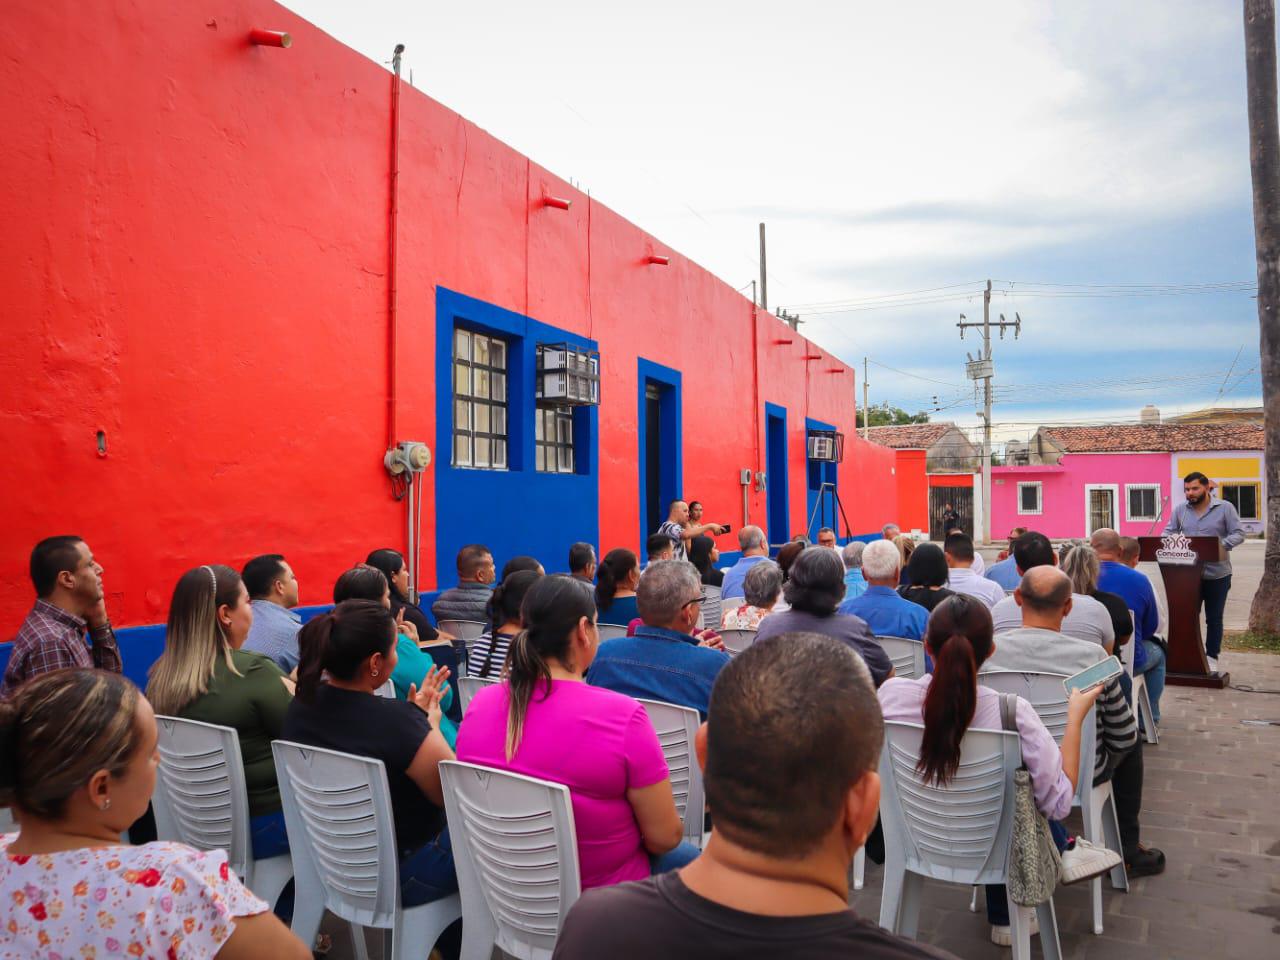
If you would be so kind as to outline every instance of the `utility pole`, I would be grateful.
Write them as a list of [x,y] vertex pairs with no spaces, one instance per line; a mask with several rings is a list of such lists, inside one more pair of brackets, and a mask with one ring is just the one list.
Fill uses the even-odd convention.
[[767,295],[766,262],[766,225],[762,221],[759,225],[759,241],[760,297],[760,304],[763,310],[768,310]]
[[869,440],[869,394],[868,371],[868,358],[864,356],[863,404],[863,440]]
[[[984,315],[982,323],[968,322],[963,313],[957,325],[963,340],[966,328],[983,328],[983,347],[976,358],[968,355],[966,371],[969,380],[983,380],[983,411],[979,414],[983,419],[982,476],[982,542],[991,544],[991,478],[992,382],[994,374],[990,335],[991,331],[990,308],[992,284],[988,278],[984,292]],[[1020,332],[1021,317],[1015,313],[1015,321],[1007,321],[1002,314],[996,325],[1003,340],[1006,327],[1013,327],[1015,340]]]

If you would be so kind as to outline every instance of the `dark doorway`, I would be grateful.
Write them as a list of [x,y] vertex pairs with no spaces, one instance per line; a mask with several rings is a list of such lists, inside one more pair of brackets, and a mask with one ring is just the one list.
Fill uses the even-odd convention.
[[790,540],[788,502],[788,483],[786,429],[786,409],[766,403],[766,456],[767,486],[767,534],[769,542],[775,549]]
[[682,472],[682,409],[681,376],[679,371],[640,358],[638,362],[638,477],[639,549],[643,556],[646,541],[667,518],[669,503],[681,494]]
[[644,446],[645,454],[643,466],[645,482],[644,487],[646,494],[644,528],[648,533],[654,533],[666,518],[662,505],[661,458],[662,444],[661,413],[661,388],[649,382],[645,389],[645,427]]
[[930,486],[929,491],[929,539],[940,542],[944,539],[943,516],[945,509],[948,504],[953,506],[958,515],[960,529],[972,537],[974,533],[973,512],[973,487],[938,487]]

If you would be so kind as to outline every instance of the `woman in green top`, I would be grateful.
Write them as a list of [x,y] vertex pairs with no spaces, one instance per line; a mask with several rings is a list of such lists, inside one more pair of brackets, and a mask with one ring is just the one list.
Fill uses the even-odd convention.
[[170,607],[164,651],[150,670],[146,693],[156,713],[235,728],[238,734],[245,771],[254,858],[260,859],[284,853],[288,847],[270,742],[282,735],[285,713],[293,699],[291,684],[270,657],[241,649],[253,621],[253,610],[239,573],[224,565],[206,565],[190,570],[177,581]]
[[[391,676],[397,699],[406,700],[410,686],[423,687],[425,677],[437,665],[432,658],[418,646],[418,635],[413,622],[405,620],[403,608],[396,616],[397,636],[396,646],[397,662]],[[392,607],[389,581],[381,570],[367,564],[360,564],[340,576],[334,587],[334,604],[356,599],[369,600],[379,603],[389,611]],[[438,728],[451,749],[456,746],[457,724],[446,715],[441,718]],[[452,703],[453,689],[447,688],[441,703],[442,710],[447,712]]]

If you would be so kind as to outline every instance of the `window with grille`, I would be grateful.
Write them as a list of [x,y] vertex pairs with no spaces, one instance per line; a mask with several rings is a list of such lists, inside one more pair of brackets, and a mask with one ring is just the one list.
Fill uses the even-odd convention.
[[1042,513],[1042,484],[1038,482],[1023,482],[1018,484],[1018,515],[1038,515]]
[[1255,483],[1233,484],[1224,483],[1219,486],[1219,495],[1222,500],[1232,504],[1242,520],[1259,520],[1259,484]]
[[538,472],[571,473],[575,472],[573,436],[573,408],[563,406],[539,404],[535,411],[535,467]]
[[454,423],[453,466],[505,470],[508,464],[507,344],[503,339],[459,328],[454,333]]
[[1130,521],[1155,521],[1161,516],[1160,489],[1159,484],[1143,484],[1141,485],[1126,485],[1127,515],[1126,519]]

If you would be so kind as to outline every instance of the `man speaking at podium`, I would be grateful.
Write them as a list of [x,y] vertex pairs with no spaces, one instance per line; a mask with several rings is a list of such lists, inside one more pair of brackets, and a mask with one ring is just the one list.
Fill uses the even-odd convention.
[[1227,552],[1243,542],[1246,537],[1236,510],[1230,503],[1211,497],[1209,479],[1202,472],[1192,472],[1184,477],[1185,502],[1175,507],[1163,534],[1182,533],[1188,536],[1213,536],[1218,538],[1223,550],[1220,560],[1204,564],[1201,600],[1204,606],[1207,625],[1205,651],[1210,671],[1216,673],[1223,633],[1223,618],[1226,600],[1231,586],[1232,567]]

